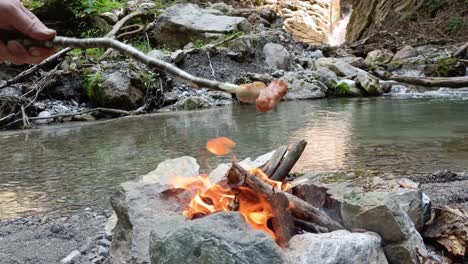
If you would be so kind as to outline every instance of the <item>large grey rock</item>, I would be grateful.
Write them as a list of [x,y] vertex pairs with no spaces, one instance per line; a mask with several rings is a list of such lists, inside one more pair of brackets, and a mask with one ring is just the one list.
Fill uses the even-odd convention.
[[281,79],[287,83],[288,87],[288,92],[284,98],[284,100],[296,100],[311,99],[324,98],[328,89],[326,85],[316,79],[314,73],[306,70],[304,71],[290,72],[286,72]]
[[361,71],[358,71],[355,79],[356,83],[364,90],[366,95],[375,96],[381,95],[383,94],[383,90],[380,85],[379,83],[379,79],[364,71],[360,70]]
[[418,56],[418,51],[414,48],[412,46],[406,45],[395,54],[392,61],[395,62],[400,62],[406,59]]
[[150,250],[151,264],[170,263],[213,264],[230,264],[239,263],[262,264],[266,263],[279,264],[285,263],[285,257],[281,249],[275,242],[266,232],[253,229],[243,218],[238,212],[223,212],[213,214],[191,221],[185,221],[181,219],[169,218],[153,225],[154,230],[151,234]]
[[372,264],[383,264],[388,263],[381,245],[381,239],[376,233],[354,233],[344,230],[339,230],[328,233],[320,234],[307,233],[303,235],[297,235],[291,238],[289,245],[285,252],[289,263],[300,264],[334,264],[338,263],[343,264],[365,263]]
[[188,177],[198,173],[198,166],[192,157],[183,157],[182,158],[171,160],[161,163],[156,170],[143,177],[140,181],[122,183],[117,190],[112,194],[111,199],[112,208],[117,216],[117,223],[113,231],[112,245],[110,255],[112,263],[120,264],[129,263],[149,263],[149,256],[148,252],[150,231],[154,228],[154,223],[165,217],[174,215],[181,216],[183,209],[180,205],[188,204],[190,197],[184,190],[169,190],[169,178],[176,174],[182,177]]
[[392,51],[386,49],[383,49],[379,50],[374,50],[369,52],[366,57],[365,62],[369,64],[384,64],[389,63],[392,59],[394,55]]
[[99,102],[102,106],[106,107],[122,109],[128,110],[132,110],[142,105],[144,97],[144,95],[141,90],[136,87],[132,81],[133,76],[129,70],[122,69],[120,70],[112,71],[104,77],[105,79],[102,85],[102,95],[96,94],[96,98],[90,98]]
[[419,263],[421,262],[419,254],[423,254],[427,256],[428,253],[423,240],[420,234],[416,230],[412,229],[408,235],[408,239],[397,243],[389,244],[384,247],[384,251],[389,263],[394,264],[408,264]]
[[[420,190],[414,190],[407,189],[391,193],[388,195],[395,200],[399,205],[408,215],[419,232],[430,215],[430,202],[427,201],[428,197]],[[429,203],[429,208],[427,207]]]
[[381,236],[385,244],[385,252],[389,263],[419,263],[418,252],[424,255],[427,251],[422,239],[408,215],[388,193],[382,192],[357,193],[351,192],[344,195],[344,201],[341,206],[341,213],[344,225],[349,229],[358,228],[376,232]]
[[274,69],[280,69],[287,70],[289,65],[290,58],[290,54],[289,53],[281,44],[269,43],[264,46],[263,51],[265,55],[266,64],[270,67]]
[[191,177],[195,177],[199,176],[199,166],[195,158],[187,156],[183,156],[178,158],[165,160],[158,165],[156,169],[141,177],[141,181],[148,183],[157,183],[166,188],[170,188],[171,179],[175,177],[182,177],[186,178]]
[[156,23],[156,27],[153,32],[153,36],[159,43],[171,48],[180,48],[191,42],[200,41],[209,41],[218,38],[224,34],[236,31],[242,31],[247,32],[249,28],[248,22],[245,18],[220,15],[213,12],[218,10],[208,9],[203,9],[194,4],[178,4],[170,7],[163,12]]

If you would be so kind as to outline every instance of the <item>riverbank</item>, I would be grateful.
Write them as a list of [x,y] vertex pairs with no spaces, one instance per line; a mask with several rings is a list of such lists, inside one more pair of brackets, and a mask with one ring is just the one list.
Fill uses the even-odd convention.
[[[278,2],[246,9],[240,5],[235,7],[222,3],[200,6],[189,4],[181,4],[165,7],[147,18],[153,19],[141,33],[145,33],[147,38],[131,37],[126,41],[152,58],[168,62],[195,76],[237,84],[256,82],[268,83],[275,79],[283,79],[290,88],[284,100],[306,100],[336,97],[365,97],[378,96],[395,91],[422,91],[436,89],[404,84],[392,81],[392,77],[444,77],[465,76],[467,63],[462,52],[458,59],[454,55],[463,43],[459,38],[434,44],[428,41],[418,43],[410,39],[392,42],[390,37],[384,34],[381,39],[367,39],[358,45],[338,43],[334,46],[330,46],[323,35],[317,42],[306,42],[300,34],[303,14],[292,7],[285,7]],[[127,58],[122,54],[112,52],[103,57],[104,49],[91,49],[84,55],[76,51],[48,65],[39,66],[45,71],[37,71],[18,79],[14,77],[26,68],[1,64],[0,113],[0,129],[28,128],[57,122],[84,121],[156,112],[192,110],[240,103],[235,96],[228,93],[197,89],[180,80]],[[224,23],[217,28],[217,34],[212,34],[209,25],[219,20]],[[308,11],[308,16],[319,16],[321,11],[311,11],[307,5],[296,8]],[[151,5],[146,3],[132,3],[137,4],[125,12]],[[109,28],[116,23],[99,17]]]

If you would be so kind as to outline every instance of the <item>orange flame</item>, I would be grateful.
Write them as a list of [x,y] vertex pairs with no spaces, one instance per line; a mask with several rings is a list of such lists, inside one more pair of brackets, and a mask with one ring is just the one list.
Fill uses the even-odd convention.
[[[268,226],[268,222],[273,216],[271,205],[265,198],[248,187],[240,187],[238,191],[234,191],[228,187],[221,184],[212,184],[207,175],[199,175],[201,176],[188,178],[176,177],[171,180],[172,187],[185,189],[193,193],[193,197],[189,203],[183,215],[190,219],[194,219],[205,215],[221,211],[228,211],[237,210],[253,228],[263,230],[272,236],[276,240],[275,234]],[[256,168],[249,171],[254,175],[275,188],[286,190],[290,185],[269,179],[265,173],[260,169]]]
[[213,154],[221,156],[226,155],[232,152],[232,150],[236,145],[236,143],[230,139],[226,137],[221,137],[213,139],[212,139],[208,141],[206,145],[206,149]]

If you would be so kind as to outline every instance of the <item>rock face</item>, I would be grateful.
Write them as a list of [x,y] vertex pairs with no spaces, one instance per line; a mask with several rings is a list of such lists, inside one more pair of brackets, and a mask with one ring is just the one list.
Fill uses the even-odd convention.
[[375,263],[382,264],[388,263],[381,245],[381,239],[376,233],[351,233],[345,230],[339,230],[328,233],[318,234],[307,233],[303,235],[297,235],[291,238],[289,242],[289,246],[286,250],[286,255],[289,263],[300,264],[333,264],[337,263],[344,264],[364,263],[373,264]]
[[149,263],[149,256],[148,252],[150,231],[154,228],[154,223],[167,216],[174,215],[180,216],[183,210],[180,206],[181,202],[189,201],[188,197],[184,191],[168,191],[169,187],[169,179],[176,175],[183,177],[198,175],[198,165],[194,159],[190,157],[184,157],[166,161],[160,164],[157,169],[142,177],[140,181],[122,183],[114,193],[111,198],[111,202],[113,209],[117,216],[117,223],[113,231],[112,245],[111,250],[111,259],[112,263],[120,264],[129,263]]
[[158,42],[172,48],[180,48],[190,42],[201,41],[205,42],[211,40],[216,39],[225,34],[236,31],[242,31],[246,32],[250,29],[246,18],[238,17],[224,16],[220,11],[212,9],[201,9],[198,5],[190,4],[177,4],[165,10],[158,19],[153,35]]
[[223,212],[209,215],[192,221],[186,221],[180,218],[171,217],[153,224],[154,229],[151,235],[150,250],[151,264],[168,263],[218,264],[244,263],[259,264],[269,263],[278,264],[286,263],[284,255],[279,247],[271,237],[266,232],[252,229],[239,213],[235,212]]
[[318,1],[291,1],[281,9],[284,19],[284,29],[293,36],[294,39],[299,42],[315,44],[320,43],[327,43],[329,33],[336,22],[340,15],[340,7],[338,1],[328,1],[320,0]]
[[326,85],[316,79],[314,73],[310,71],[298,71],[296,72],[289,72],[285,73],[281,79],[287,83],[288,87],[288,92],[284,98],[284,100],[296,100],[313,99],[322,98],[326,96],[327,89],[328,89]]
[[344,195],[344,201],[341,206],[341,213],[345,227],[349,229],[360,228],[378,233],[382,238],[385,244],[384,249],[389,263],[419,263],[418,252],[424,255],[427,251],[422,239],[408,215],[400,207],[397,202],[386,193],[382,192],[373,192],[358,194],[351,192]]
[[398,19],[403,19],[419,8],[420,1],[416,0],[376,0],[372,1],[352,0],[347,0],[342,2],[344,2],[351,5],[353,11],[349,23],[347,27],[346,38],[348,42],[353,42],[366,37],[373,33],[375,30],[379,30],[383,24],[387,23],[390,24],[394,23]]
[[269,43],[264,46],[263,50],[265,55],[265,59],[268,66],[274,69],[280,69],[287,70],[289,63],[290,59],[290,55],[288,51],[281,45],[279,44]]

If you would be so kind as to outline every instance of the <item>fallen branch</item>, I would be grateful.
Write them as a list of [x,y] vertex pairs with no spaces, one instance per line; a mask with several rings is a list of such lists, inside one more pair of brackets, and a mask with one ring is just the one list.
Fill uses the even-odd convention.
[[74,48],[66,48],[61,50],[45,60],[38,64],[26,70],[15,76],[15,77],[8,80],[6,82],[0,89],[7,87],[7,86],[12,84],[17,83],[27,77],[34,73],[38,70],[54,61],[58,60],[64,56]]
[[454,55],[454,57],[461,57],[461,56],[465,51],[466,50],[468,49],[468,42],[467,42],[459,48]]
[[[114,39],[118,38],[116,36],[117,34],[127,22],[136,17],[137,17],[148,14],[148,9],[146,8],[138,8],[138,9],[131,13],[127,15],[117,22],[109,32],[103,37],[105,38]],[[99,61],[100,61],[107,57],[110,52],[110,49],[107,49],[99,59]]]
[[[104,108],[98,107],[100,108],[95,108],[79,112],[70,113],[66,113],[53,115],[46,117],[34,117],[26,118],[30,121],[40,120],[55,119],[65,117],[72,117],[80,115],[94,112],[98,112],[116,114],[123,116],[137,115],[145,112],[141,111],[127,111],[118,109]],[[13,125],[23,120],[24,119],[17,119],[6,125],[5,127],[8,127]]]
[[462,77],[414,77],[396,76],[392,76],[385,79],[408,84],[424,86],[429,87],[438,87],[459,88],[463,88],[468,87],[468,76]]
[[270,199],[275,192],[284,194],[288,200],[290,205],[290,209],[292,213],[296,218],[315,223],[320,226],[325,227],[332,231],[345,228],[326,214],[308,203],[293,195],[278,189],[274,189],[273,187],[252,175],[238,164],[239,163],[233,162],[231,168],[228,174],[228,184],[233,188],[241,186],[245,184],[268,199]]

